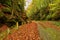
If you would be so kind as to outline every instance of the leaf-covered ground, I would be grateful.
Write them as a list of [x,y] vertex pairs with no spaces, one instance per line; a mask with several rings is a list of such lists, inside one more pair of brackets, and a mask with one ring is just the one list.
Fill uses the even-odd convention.
[[38,32],[37,25],[37,24],[33,22],[31,23],[20,26],[18,30],[17,30],[11,34],[9,34],[6,38],[5,36],[4,40],[40,40],[40,37]]
[[[34,21],[31,23],[25,24],[21,26],[16,30],[13,29],[12,32],[13,33],[11,33],[7,35],[6,35],[4,39],[0,39],[1,40],[60,40],[60,26],[56,25],[59,24],[60,24],[59,22],[53,21],[54,22],[50,21]],[[1,36],[1,35],[0,34],[0,36]]]

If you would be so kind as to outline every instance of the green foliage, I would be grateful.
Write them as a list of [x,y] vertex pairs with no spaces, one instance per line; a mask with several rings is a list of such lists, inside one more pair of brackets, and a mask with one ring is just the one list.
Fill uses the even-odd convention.
[[[27,16],[34,20],[60,20],[60,1],[58,0],[33,0],[30,6],[28,7],[27,12]],[[37,16],[38,16],[38,17],[37,18]]]
[[0,3],[4,5],[11,6],[12,2],[11,1],[13,0],[1,0]]
[[24,14],[24,0],[4,0],[0,1],[0,6],[3,8],[0,8],[0,24],[6,24],[10,26],[17,24],[15,23],[17,22],[22,23],[22,19],[23,19],[21,16],[23,12]]
[[3,40],[9,33],[8,34],[8,29],[4,30],[6,31],[0,32],[0,40]]
[[53,21],[52,23],[57,26],[60,27],[60,21]]

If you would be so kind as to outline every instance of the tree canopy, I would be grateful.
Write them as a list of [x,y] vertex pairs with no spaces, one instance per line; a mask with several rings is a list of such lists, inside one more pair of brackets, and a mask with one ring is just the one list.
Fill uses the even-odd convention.
[[58,0],[33,0],[29,7],[28,8],[27,13],[26,11],[27,16],[34,20],[59,20],[60,18],[60,11],[59,13],[60,9],[60,1]]
[[[1,23],[3,24],[7,24],[11,25],[9,24],[13,25],[17,23],[15,22],[19,22],[19,24],[22,24],[23,21],[26,21],[27,17],[32,20],[60,20],[60,1],[58,0],[32,0],[31,4],[29,5],[27,10],[26,11],[24,7],[26,2],[24,1],[26,0],[1,0],[0,3],[0,25]],[[26,17],[26,15],[27,15],[27,16]]]
[[[24,13],[24,0],[3,0],[1,1],[0,2],[0,24],[9,24],[10,26],[15,24],[17,23],[15,22],[20,22],[21,25],[22,19],[23,19],[21,15]],[[10,24],[11,24],[12,25],[10,25]]]

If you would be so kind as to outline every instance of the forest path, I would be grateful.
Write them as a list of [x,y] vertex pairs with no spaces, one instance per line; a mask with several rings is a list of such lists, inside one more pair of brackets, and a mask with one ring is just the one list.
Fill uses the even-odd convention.
[[18,30],[17,30],[11,34],[10,34],[5,38],[3,39],[6,40],[40,40],[40,37],[38,32],[37,25],[35,22],[31,22],[33,23],[30,23],[20,26]]
[[53,25],[53,23],[49,21],[34,21],[31,23],[25,24],[19,27],[18,30],[17,29],[14,33],[14,30],[13,33],[8,35],[8,36],[3,39],[6,40],[60,40],[60,28],[55,25]]

